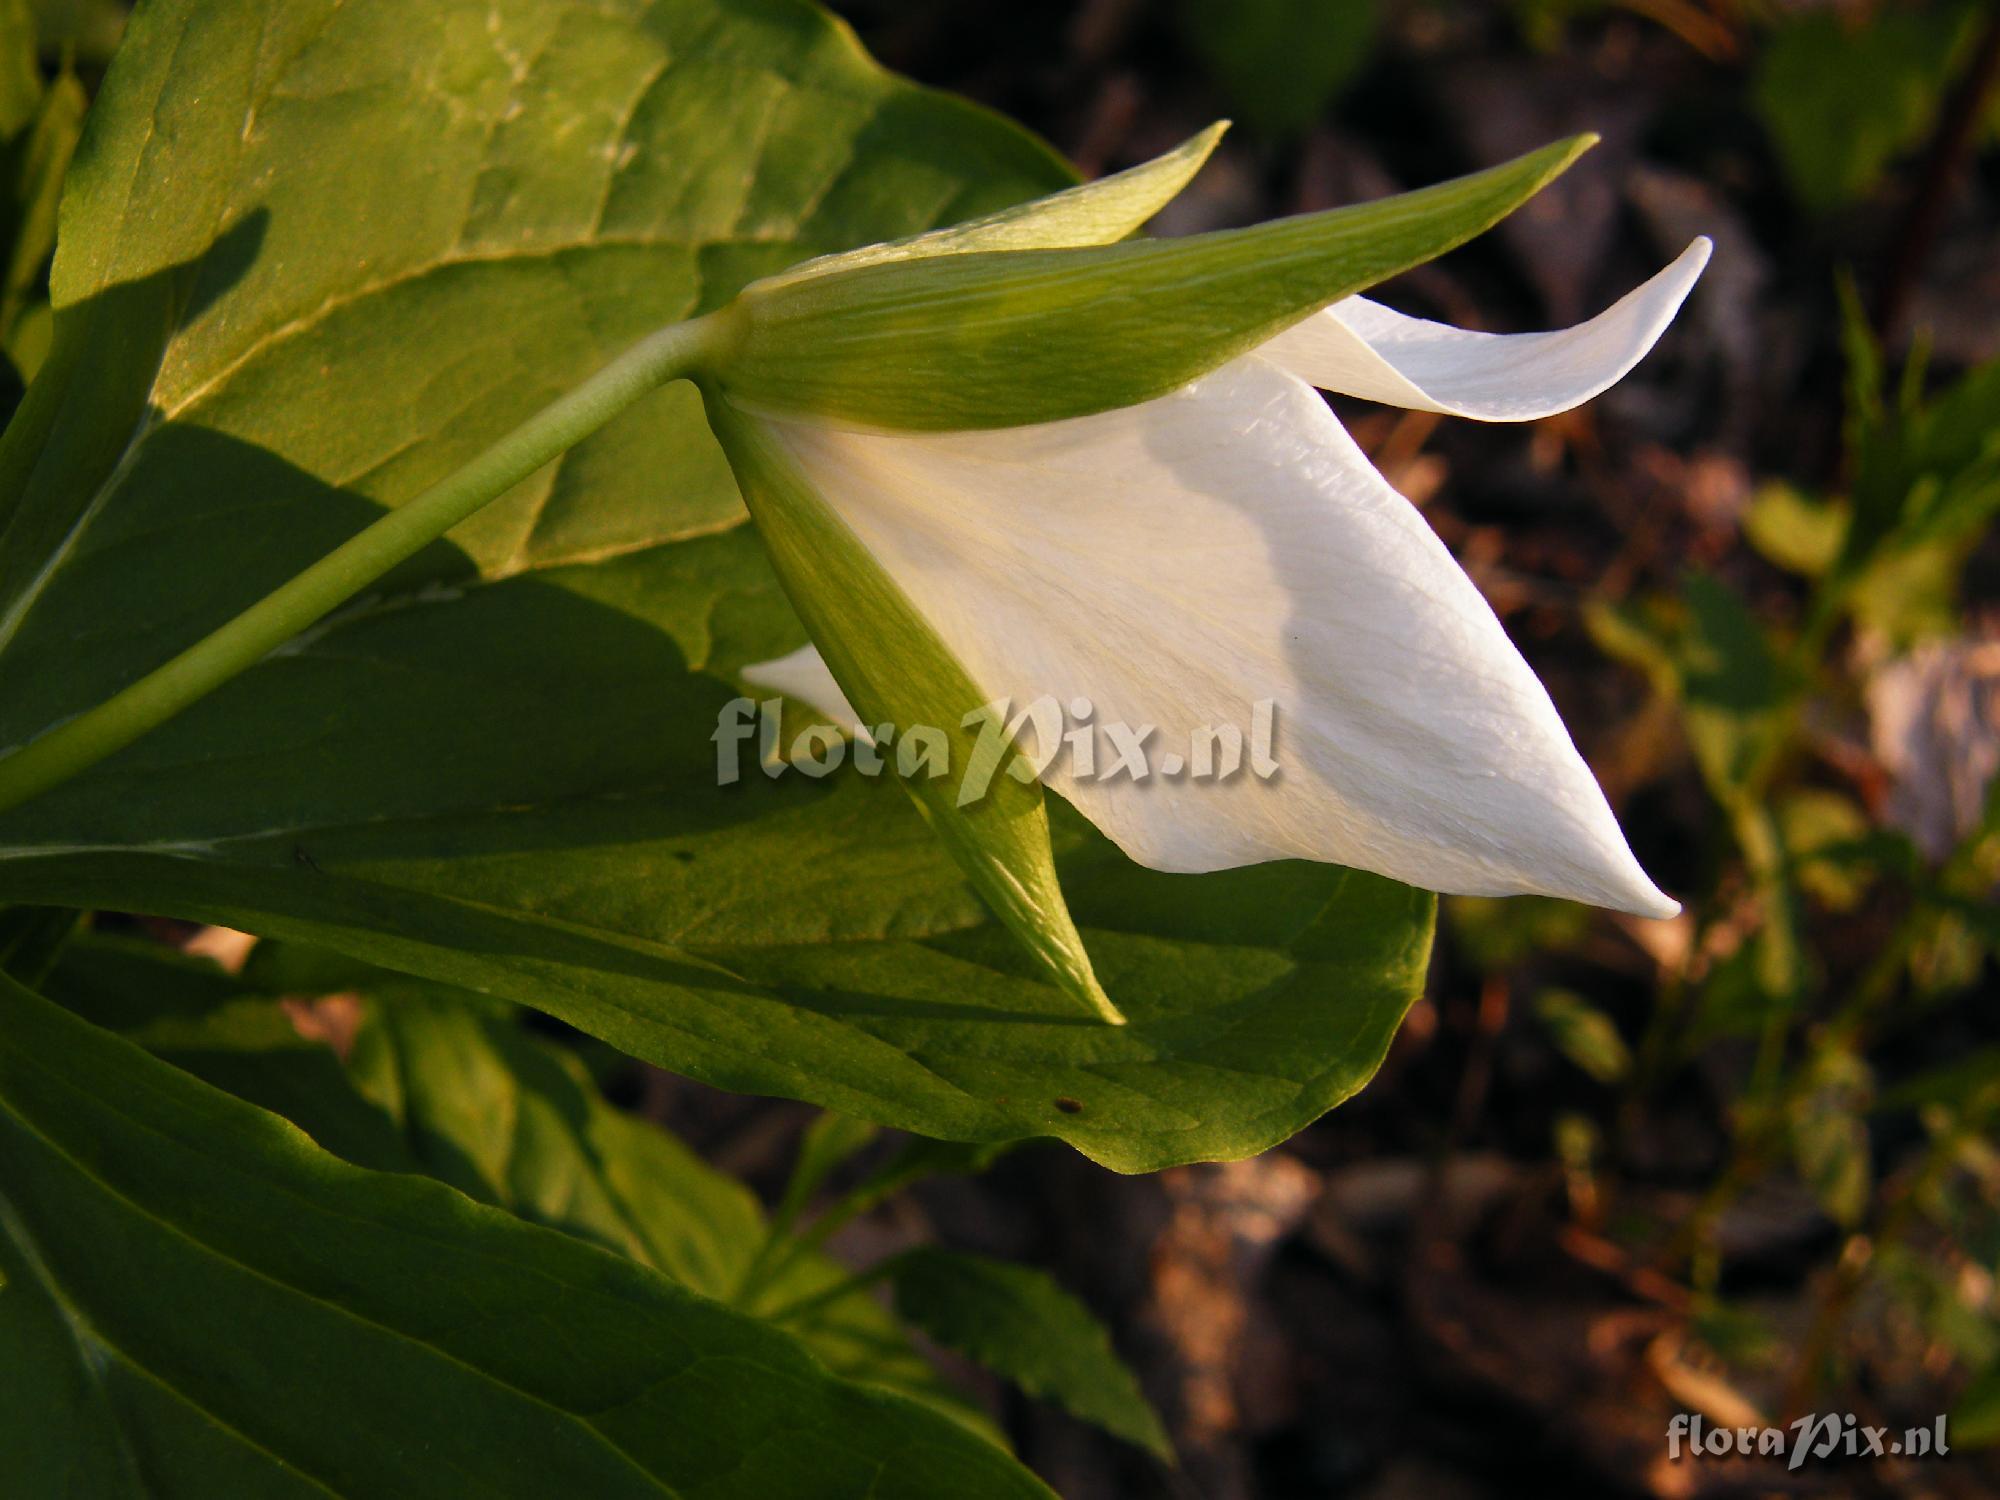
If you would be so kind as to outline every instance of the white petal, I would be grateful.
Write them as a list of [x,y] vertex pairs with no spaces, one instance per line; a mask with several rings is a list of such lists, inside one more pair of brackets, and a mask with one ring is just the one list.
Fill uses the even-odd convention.
[[[1644,876],[1545,693],[1479,594],[1413,508],[1382,481],[1310,386],[1255,357],[1236,361],[1171,397],[1099,416],[1003,431],[889,436],[773,422],[782,442],[986,690],[1020,708],[1046,695],[1091,703],[1096,724],[1156,725],[1147,779],[1081,777],[1065,754],[1043,776],[1140,863],[1168,871],[1203,871],[1291,856],[1361,867],[1430,889],[1479,894],[1541,892],[1659,916],[1677,909]],[[1248,738],[1258,699],[1277,703],[1276,778],[1170,779],[1158,770],[1167,751],[1188,757],[1198,728],[1234,724]]]
[[753,686],[768,689],[806,705],[844,731],[849,731],[862,724],[861,716],[851,705],[815,646],[807,645],[781,658],[744,667],[740,673],[741,679]]
[[1594,397],[1623,377],[1654,346],[1708,262],[1712,242],[1701,236],[1665,269],[1591,320],[1564,330],[1512,335],[1486,334],[1407,316],[1360,296],[1346,298],[1267,341],[1257,353],[1320,388],[1391,405],[1486,421],[1529,421],[1570,409]]

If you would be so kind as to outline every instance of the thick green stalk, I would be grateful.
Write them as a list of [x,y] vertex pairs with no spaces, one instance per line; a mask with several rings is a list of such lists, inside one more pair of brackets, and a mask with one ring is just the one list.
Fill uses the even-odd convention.
[[726,339],[726,327],[713,314],[658,330],[530,418],[452,474],[385,515],[194,645],[109,698],[0,760],[0,811],[14,807],[83,771],[171,718],[249,667],[586,437],[659,385],[690,375]]

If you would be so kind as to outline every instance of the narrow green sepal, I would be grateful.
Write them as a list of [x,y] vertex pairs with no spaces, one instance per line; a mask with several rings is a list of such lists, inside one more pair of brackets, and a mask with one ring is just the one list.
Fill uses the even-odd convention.
[[869,245],[808,260],[755,284],[758,295],[768,294],[780,286],[861,267],[943,255],[1104,245],[1129,237],[1174,199],[1206,162],[1227,129],[1228,121],[1218,121],[1167,153],[1126,170],[967,221],[899,240]]
[[751,409],[886,430],[966,430],[1047,422],[1118,408],[1162,396],[1247,351],[1322,307],[1447,251],[1497,223],[1559,174],[1596,139],[1582,135],[1467,177],[1371,203],[1182,239],[1129,241],[1076,248],[988,250],[898,258],[752,285],[735,303],[741,340],[709,373],[729,401]]
[[[942,775],[931,776],[927,765],[906,774],[893,750],[887,758],[926,819],[989,907],[1025,948],[1045,977],[1113,1025],[1125,1019],[1102,990],[1062,895],[1055,867],[1042,786],[1007,773],[1012,747],[993,765],[989,741],[966,723],[990,702],[925,619],[755,417],[732,406],[702,383],[710,425],[723,448],[782,585],[844,693],[868,722],[935,728],[947,746]],[[960,795],[968,782],[982,790],[968,801]]]

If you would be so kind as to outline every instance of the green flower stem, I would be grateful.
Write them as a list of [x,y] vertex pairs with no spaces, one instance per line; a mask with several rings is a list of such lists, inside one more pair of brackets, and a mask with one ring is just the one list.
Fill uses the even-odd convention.
[[716,313],[657,330],[523,423],[455,472],[370,525],[206,637],[101,703],[0,759],[0,811],[5,811],[65,781],[143,736],[246,669],[608,422],[642,396],[671,380],[687,377],[715,354],[729,332]]

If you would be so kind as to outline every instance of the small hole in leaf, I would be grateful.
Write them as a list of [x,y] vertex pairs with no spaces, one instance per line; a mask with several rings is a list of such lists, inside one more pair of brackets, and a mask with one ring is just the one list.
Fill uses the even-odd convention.
[[1056,1098],[1054,1102],[1056,1108],[1065,1114],[1076,1114],[1082,1111],[1084,1107],[1081,1102],[1073,1098],[1064,1096]]

